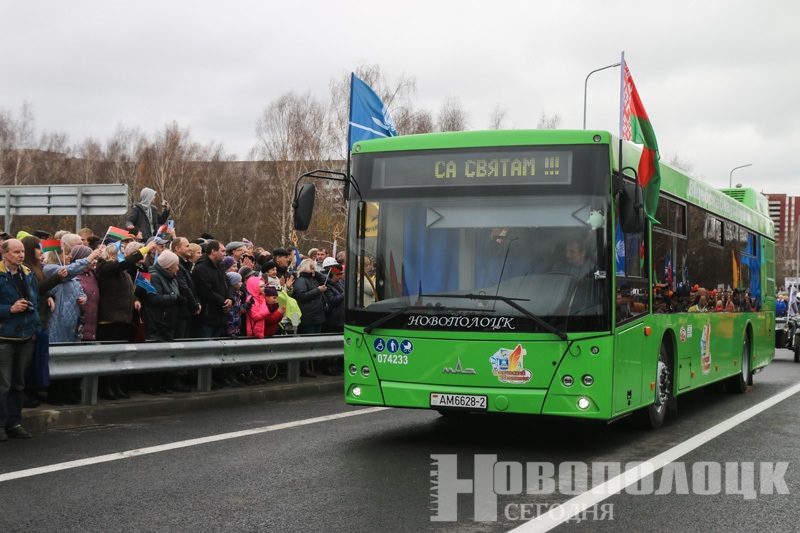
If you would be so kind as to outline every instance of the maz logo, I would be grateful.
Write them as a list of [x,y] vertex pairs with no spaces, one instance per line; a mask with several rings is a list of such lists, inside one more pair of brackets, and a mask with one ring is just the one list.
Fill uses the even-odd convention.
[[476,374],[476,372],[473,368],[469,368],[463,369],[461,362],[459,357],[455,369],[447,367],[444,368],[442,372],[449,374]]

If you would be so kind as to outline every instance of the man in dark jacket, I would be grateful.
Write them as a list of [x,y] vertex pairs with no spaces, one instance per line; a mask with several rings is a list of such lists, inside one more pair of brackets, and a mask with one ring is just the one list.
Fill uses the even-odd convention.
[[32,360],[34,347],[34,335],[41,327],[37,310],[39,297],[37,281],[31,272],[23,263],[25,253],[23,244],[18,239],[8,239],[0,245],[0,250],[3,259],[0,263],[0,425],[6,430],[0,433],[0,442],[12,438],[30,438],[31,436],[21,425],[21,410],[24,399],[25,373]]
[[162,203],[164,209],[160,215],[153,204],[156,194],[155,190],[148,188],[142,188],[140,195],[140,202],[133,206],[126,220],[126,229],[130,230],[135,227],[140,228],[144,242],[154,236],[158,228],[168,220],[170,213],[170,208],[169,204],[165,199]]
[[175,330],[175,339],[188,338],[191,334],[191,329],[190,327],[192,315],[199,315],[202,307],[199,301],[194,282],[191,273],[194,265],[188,259],[192,254],[189,244],[188,239],[184,237],[177,237],[173,240],[172,251],[179,257],[179,269],[177,273],[177,278],[180,290],[180,294],[186,298],[187,304],[180,307],[178,324]]
[[202,309],[197,318],[196,326],[196,336],[200,338],[222,337],[227,313],[233,302],[227,297],[227,278],[219,266],[225,255],[225,249],[219,241],[211,240],[206,245],[205,254],[197,261],[192,272],[192,276]]

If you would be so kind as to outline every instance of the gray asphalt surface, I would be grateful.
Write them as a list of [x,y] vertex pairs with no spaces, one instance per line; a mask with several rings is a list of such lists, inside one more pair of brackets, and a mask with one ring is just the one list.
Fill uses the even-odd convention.
[[[473,416],[463,420],[448,420],[431,411],[387,410],[288,428],[0,482],[0,531],[349,531],[507,531],[521,524],[503,514],[508,505],[562,503],[572,496],[563,494],[498,496],[498,522],[473,521],[473,497],[469,494],[458,495],[457,522],[432,522],[431,454],[456,454],[459,479],[473,479],[475,454],[496,454],[499,461],[548,463],[646,460],[800,381],[800,365],[793,363],[789,351],[780,351],[775,361],[757,377],[752,391],[740,396],[700,392],[681,398],[678,421],[669,421],[659,432],[641,431],[626,421],[609,425],[557,419]],[[800,395],[794,396],[680,458],[690,470],[698,462],[790,462],[784,479],[791,494],[763,495],[749,501],[737,494],[701,495],[614,495],[604,502],[613,505],[613,520],[566,522],[557,531],[797,531],[800,523],[798,458],[800,454]],[[31,440],[0,443],[0,475],[26,469],[340,413],[359,411],[342,403],[340,391],[249,405],[231,406],[87,427],[42,430]]]

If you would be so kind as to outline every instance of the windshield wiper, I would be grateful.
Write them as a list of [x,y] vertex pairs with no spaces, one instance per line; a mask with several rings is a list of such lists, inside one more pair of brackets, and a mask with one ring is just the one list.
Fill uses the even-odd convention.
[[454,298],[489,301],[501,301],[518,311],[548,331],[556,335],[562,340],[567,340],[567,334],[559,330],[542,319],[529,311],[515,302],[517,301],[530,301],[529,299],[517,298],[513,298],[497,295],[477,294],[469,293],[467,294],[430,294],[422,296],[449,298]]
[[[364,333],[368,334],[377,327],[408,311],[433,311],[440,312],[445,310],[454,311],[475,311],[474,309],[466,308],[459,308],[447,307],[440,305],[410,305],[399,308],[385,316],[371,323],[364,328]],[[423,297],[432,295],[422,295]]]

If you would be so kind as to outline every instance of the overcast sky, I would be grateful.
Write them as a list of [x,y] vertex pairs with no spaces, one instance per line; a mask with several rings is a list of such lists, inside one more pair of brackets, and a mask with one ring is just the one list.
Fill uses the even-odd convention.
[[[334,0],[274,1],[141,0],[137,1],[0,1],[0,108],[16,115],[25,100],[32,105],[38,131],[65,131],[74,145],[89,137],[105,142],[120,123],[151,134],[173,120],[190,129],[197,143],[222,142],[228,152],[244,159],[255,142],[255,122],[266,106],[285,92],[309,93],[327,100],[331,78],[339,79],[360,65],[378,64],[391,82],[404,75],[417,78],[416,108],[438,109],[449,95],[459,98],[473,129],[486,129],[496,106],[507,111],[506,127],[535,128],[542,112],[562,118],[561,128],[582,128],[584,81],[590,71],[619,61],[622,49],[656,133],[663,160],[675,155],[692,164],[694,175],[715,186],[727,187],[732,168],[752,162],[752,167],[735,170],[733,181],[765,191],[800,195],[800,104],[800,3],[794,0],[627,2],[589,0],[535,1],[404,0],[400,2]],[[618,132],[619,68],[592,74],[588,84],[587,128]]]

